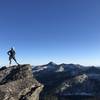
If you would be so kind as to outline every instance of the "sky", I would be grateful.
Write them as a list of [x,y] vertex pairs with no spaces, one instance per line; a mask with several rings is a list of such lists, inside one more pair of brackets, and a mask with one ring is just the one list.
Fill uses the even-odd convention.
[[7,65],[8,63],[8,58],[7,51],[11,48],[9,47],[14,47],[16,51],[16,59],[17,59],[19,63],[24,64],[26,63],[34,65],[44,64],[50,62],[48,61],[52,61],[59,64],[62,63],[72,63],[86,65],[100,65],[100,0],[0,0],[0,65]]

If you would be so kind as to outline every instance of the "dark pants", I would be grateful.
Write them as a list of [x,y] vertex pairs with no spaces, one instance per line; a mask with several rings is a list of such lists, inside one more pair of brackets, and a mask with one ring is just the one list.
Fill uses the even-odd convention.
[[9,65],[11,65],[12,59],[17,63],[15,64],[18,64],[19,65],[16,59],[15,60],[15,56],[9,56],[9,62],[10,60]]

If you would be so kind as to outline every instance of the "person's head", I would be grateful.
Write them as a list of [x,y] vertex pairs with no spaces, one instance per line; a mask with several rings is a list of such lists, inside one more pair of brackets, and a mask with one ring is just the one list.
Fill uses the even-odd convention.
[[14,47],[11,47],[10,50],[14,50]]

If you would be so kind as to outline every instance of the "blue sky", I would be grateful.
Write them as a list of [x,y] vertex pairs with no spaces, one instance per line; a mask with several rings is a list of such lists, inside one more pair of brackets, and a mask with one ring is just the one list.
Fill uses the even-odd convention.
[[12,46],[14,46],[16,50],[16,57],[20,63],[29,63],[35,65],[49,63],[47,62],[52,61],[56,63],[76,63],[86,65],[100,65],[100,0],[0,0],[0,64],[3,65],[7,65],[8,63],[8,57],[6,53],[8,49]]

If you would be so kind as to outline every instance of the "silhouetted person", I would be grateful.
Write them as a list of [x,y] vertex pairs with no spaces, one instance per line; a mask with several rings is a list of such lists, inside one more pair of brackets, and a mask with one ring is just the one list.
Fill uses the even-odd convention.
[[16,59],[15,56],[16,53],[14,49],[12,47],[7,53],[9,56],[9,66],[10,66],[13,59],[16,63],[16,64],[20,65],[19,64]]

